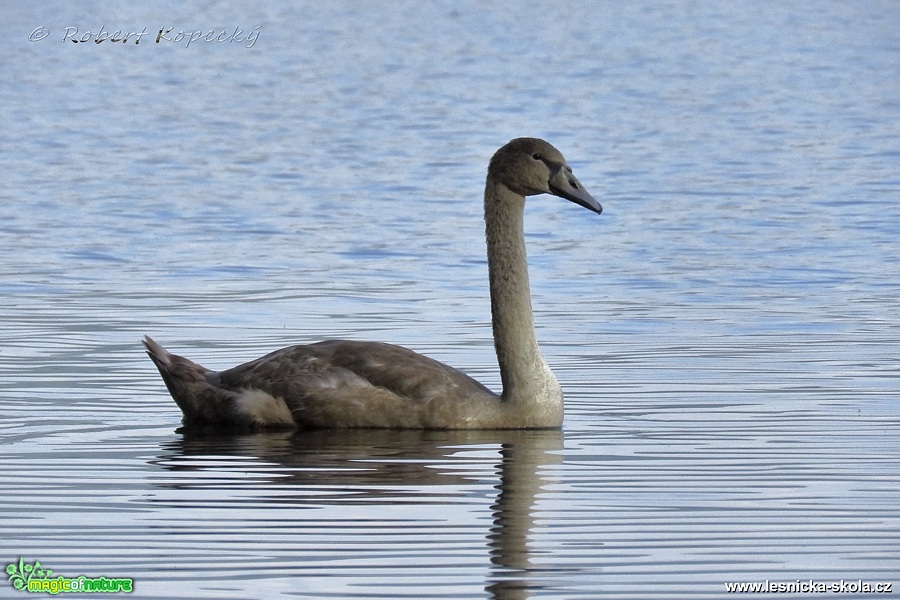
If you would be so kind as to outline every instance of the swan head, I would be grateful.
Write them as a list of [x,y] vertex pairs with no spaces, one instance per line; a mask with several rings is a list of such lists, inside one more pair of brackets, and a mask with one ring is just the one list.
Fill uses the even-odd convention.
[[546,141],[535,138],[518,138],[512,140],[497,151],[491,160],[488,170],[488,179],[498,182],[522,196],[549,194],[564,198],[599,214],[603,207],[590,195],[574,175],[571,168],[558,150]]

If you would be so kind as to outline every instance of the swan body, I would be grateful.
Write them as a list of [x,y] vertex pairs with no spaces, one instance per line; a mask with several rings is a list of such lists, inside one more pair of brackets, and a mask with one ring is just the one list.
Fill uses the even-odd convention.
[[467,429],[560,428],[563,418],[563,396],[560,386],[540,352],[534,331],[524,239],[524,197],[547,193],[565,198],[600,214],[602,206],[581,186],[560,152],[544,140],[518,137],[499,149],[490,161],[485,189],[485,217],[493,332],[503,388],[499,396],[458,370],[407,349],[386,343],[334,340],[288,347],[225,371],[215,372],[167,351],[147,336],[142,342],[183,414],[184,426],[334,428]]

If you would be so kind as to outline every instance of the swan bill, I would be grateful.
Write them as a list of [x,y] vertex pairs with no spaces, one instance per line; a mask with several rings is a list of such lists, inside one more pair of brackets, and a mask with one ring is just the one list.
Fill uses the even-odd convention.
[[549,189],[550,193],[573,202],[598,214],[602,213],[602,207],[599,202],[592,197],[574,175],[568,165],[562,164],[551,177],[549,183]]

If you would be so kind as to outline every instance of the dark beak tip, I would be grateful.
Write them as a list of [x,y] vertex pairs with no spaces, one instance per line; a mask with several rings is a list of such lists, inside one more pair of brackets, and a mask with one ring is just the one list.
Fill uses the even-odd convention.
[[588,198],[580,197],[568,198],[575,203],[597,214],[602,214],[603,208],[601,204],[588,194],[585,194]]

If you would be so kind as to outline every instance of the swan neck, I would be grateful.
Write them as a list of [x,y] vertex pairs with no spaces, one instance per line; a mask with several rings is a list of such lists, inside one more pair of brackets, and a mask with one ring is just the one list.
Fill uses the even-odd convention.
[[531,404],[551,404],[554,412],[558,403],[561,416],[561,392],[555,378],[541,355],[534,328],[524,235],[524,197],[501,184],[492,184],[489,180],[485,195],[485,216],[492,317],[495,345],[503,386],[502,399],[507,402]]

